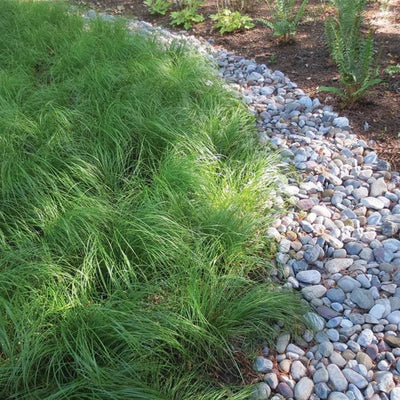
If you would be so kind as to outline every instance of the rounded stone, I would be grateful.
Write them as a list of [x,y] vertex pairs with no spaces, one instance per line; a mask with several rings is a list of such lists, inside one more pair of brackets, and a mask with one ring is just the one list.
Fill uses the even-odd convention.
[[255,400],[268,400],[271,394],[271,388],[266,384],[267,383],[261,382],[257,384],[254,390],[253,394],[251,398]]
[[282,382],[278,384],[277,388],[277,392],[283,396],[285,398],[293,398],[294,396],[293,390],[290,387],[287,383],[283,382]]
[[300,360],[295,360],[292,364],[290,369],[293,379],[297,381],[306,376],[307,372],[307,369]]
[[296,385],[294,389],[294,395],[296,400],[308,400],[310,397],[314,387],[314,383],[311,379],[307,377],[304,377],[300,379],[300,380]]
[[319,284],[321,280],[321,274],[319,271],[315,270],[308,270],[306,271],[300,271],[300,272],[296,274],[296,279],[301,282],[303,283],[312,284]]
[[334,389],[340,392],[347,390],[348,384],[348,383],[345,377],[342,372],[337,365],[333,364],[329,364],[327,367],[328,372],[329,376],[329,381],[332,385]]
[[257,356],[253,364],[253,368],[256,372],[263,373],[271,372],[273,368],[273,362],[261,356]]
[[361,375],[353,370],[349,368],[345,368],[342,372],[345,377],[346,377],[347,381],[355,385],[357,388],[362,389],[366,388],[368,384],[368,381]]

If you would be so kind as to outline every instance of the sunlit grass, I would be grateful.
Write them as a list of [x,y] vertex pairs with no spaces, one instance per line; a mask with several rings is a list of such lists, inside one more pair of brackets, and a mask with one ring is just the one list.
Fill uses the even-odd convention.
[[[33,3],[4,0],[0,5],[0,397],[10,399],[115,399],[188,400],[248,399],[249,388],[240,387],[240,366],[236,364],[235,352],[252,352],[261,342],[274,339],[276,322],[281,321],[294,330],[301,324],[302,306],[291,293],[275,289],[267,282],[253,282],[254,271],[265,267],[265,230],[276,213],[265,206],[279,179],[279,159],[257,148],[253,117],[224,88],[203,59],[176,45],[162,51],[156,42],[126,33],[123,23],[109,24],[98,20],[87,22],[65,11],[64,7],[46,2]],[[236,387],[227,387],[216,381],[216,371],[229,370]]]

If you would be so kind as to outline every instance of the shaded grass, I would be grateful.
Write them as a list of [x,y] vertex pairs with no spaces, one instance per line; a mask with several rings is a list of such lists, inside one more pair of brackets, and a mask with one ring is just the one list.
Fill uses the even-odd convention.
[[280,177],[277,157],[264,154],[255,142],[254,120],[214,76],[205,60],[176,44],[163,51],[155,41],[127,34],[123,22],[110,24],[97,20],[86,23],[57,4],[5,1],[0,4],[0,298],[0,395],[9,399],[179,399],[208,400],[248,398],[249,388],[223,386],[214,379],[215,371],[230,370],[238,384],[242,374],[233,354],[237,351],[251,352],[262,341],[274,339],[276,321],[285,322],[294,331],[301,325],[302,306],[292,294],[249,279],[250,274],[266,262],[258,254],[264,250],[264,231],[275,214],[265,206]]

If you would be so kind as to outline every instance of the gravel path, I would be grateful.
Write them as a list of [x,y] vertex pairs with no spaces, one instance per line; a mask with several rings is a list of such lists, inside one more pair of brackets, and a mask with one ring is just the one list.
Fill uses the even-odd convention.
[[[270,70],[267,66],[224,51],[214,49],[208,44],[186,35],[180,36],[142,22],[132,21],[128,23],[131,30],[157,35],[166,42],[183,37],[200,52],[217,62],[220,74],[231,87],[241,93],[243,100],[257,117],[257,124],[261,142],[267,142],[280,151],[287,167],[296,166],[302,181],[288,179],[276,197],[276,204],[283,203],[289,198],[293,205],[288,214],[275,222],[268,232],[280,245],[276,260],[280,266],[275,272],[290,287],[299,290],[315,311],[307,316],[318,333],[307,332],[294,343],[288,335],[279,336],[275,352],[265,348],[262,356],[257,357],[253,366],[264,380],[255,387],[254,399],[291,399],[302,400],[315,399],[344,400],[349,399],[400,400],[400,242],[398,233],[400,226],[400,175],[390,170],[390,165],[378,157],[365,141],[359,139],[352,133],[349,121],[315,99],[310,98],[281,72]],[[89,10],[87,17],[92,19],[97,14]],[[104,14],[103,19],[113,19]]]

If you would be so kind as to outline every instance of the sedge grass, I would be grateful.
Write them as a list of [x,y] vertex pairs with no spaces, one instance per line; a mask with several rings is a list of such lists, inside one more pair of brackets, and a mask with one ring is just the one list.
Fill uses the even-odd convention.
[[[274,339],[276,322],[283,322],[294,331],[300,325],[303,306],[292,293],[272,288],[268,282],[256,283],[249,276],[266,261],[257,254],[264,249],[264,232],[276,212],[265,207],[279,180],[278,159],[256,148],[253,116],[219,82],[204,59],[176,45],[164,50],[153,40],[127,33],[123,23],[85,22],[58,3],[3,0],[0,5],[0,398],[12,399],[56,399],[247,400],[250,389],[240,385],[242,375],[234,352],[250,352],[262,341]],[[222,385],[215,378],[215,371],[230,371],[237,386]]]

